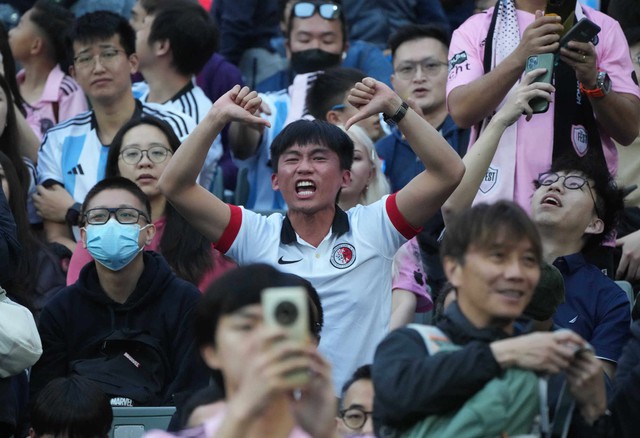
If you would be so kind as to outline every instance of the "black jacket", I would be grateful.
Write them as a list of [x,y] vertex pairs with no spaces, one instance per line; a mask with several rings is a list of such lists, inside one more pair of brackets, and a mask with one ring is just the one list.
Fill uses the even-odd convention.
[[193,331],[191,314],[200,297],[198,289],[193,285],[175,276],[161,255],[151,252],[144,252],[144,270],[133,293],[125,303],[119,304],[108,297],[99,284],[95,262],[87,265],[83,268],[76,283],[61,290],[44,308],[40,317],[39,330],[43,345],[43,355],[33,368],[31,382],[31,397],[33,397],[53,378],[69,375],[71,361],[99,357],[102,341],[116,329],[145,330],[159,341],[169,362],[169,370],[164,393],[164,403],[171,404],[173,393],[203,387],[208,381],[206,368],[197,354]]
[[614,383],[616,388],[610,407],[613,413],[616,430],[615,436],[620,437],[633,437],[637,436],[640,429],[640,321],[635,321],[631,329],[632,337],[625,347],[617,365],[616,376]]
[[[490,380],[501,375],[502,371],[489,346],[491,342],[509,337],[503,330],[493,327],[478,329],[469,322],[454,301],[447,309],[443,318],[437,325],[454,343],[464,347],[459,350],[430,356],[420,334],[415,330],[404,328],[390,333],[381,343],[376,351],[372,372],[375,393],[373,418],[376,436],[388,437],[406,429],[428,416],[442,414],[458,409]],[[607,432],[588,426],[579,414],[572,416],[569,436],[582,437],[606,436]],[[549,384],[549,407],[551,416],[555,411],[555,405],[564,381],[564,374],[558,374],[551,377]]]
[[375,389],[374,412],[374,424],[377,436],[385,436],[381,428],[384,424],[400,430],[408,428],[428,415],[441,414],[460,407],[489,381],[500,375],[501,369],[494,357],[489,346],[489,342],[507,337],[504,331],[493,328],[478,330],[462,314],[454,301],[448,308],[438,327],[456,344],[465,346],[461,350],[430,357],[420,334],[413,329],[403,328],[392,332],[381,342],[376,351],[372,371],[373,381]]

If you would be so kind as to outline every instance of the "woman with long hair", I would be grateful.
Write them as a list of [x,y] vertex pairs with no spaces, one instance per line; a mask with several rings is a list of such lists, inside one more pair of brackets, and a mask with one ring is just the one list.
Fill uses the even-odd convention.
[[11,295],[18,302],[31,310],[37,318],[47,300],[61,288],[65,286],[65,276],[61,266],[59,257],[45,244],[35,237],[31,230],[27,215],[26,201],[23,188],[12,160],[5,154],[0,151],[0,180],[2,180],[2,188],[6,197],[16,225],[17,236],[22,248],[16,270],[12,279],[2,285]]
[[[203,292],[209,283],[226,271],[236,265],[213,248],[213,244],[195,230],[171,205],[156,187],[157,180],[181,143],[169,125],[157,118],[146,116],[141,118],[134,119],[125,124],[116,135],[110,147],[104,176],[122,176],[135,182],[150,199],[152,220],[156,228],[155,237],[147,248],[161,253],[178,276],[198,286]],[[76,281],[83,266],[93,259],[79,241],[72,256],[67,276],[67,285]]]

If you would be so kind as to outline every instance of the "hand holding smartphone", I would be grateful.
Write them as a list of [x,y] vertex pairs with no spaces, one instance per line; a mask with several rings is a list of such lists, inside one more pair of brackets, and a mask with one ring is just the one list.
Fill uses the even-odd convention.
[[[526,63],[525,74],[533,70],[540,68],[545,68],[546,72],[542,75],[537,77],[533,82],[541,82],[551,84],[552,80],[555,61],[555,53],[545,53],[543,54],[529,56]],[[545,113],[548,109],[549,103],[545,98],[535,97],[529,102],[534,114]]]
[[[288,339],[294,340],[306,345],[310,342],[309,320],[308,299],[306,290],[302,287],[273,287],[264,289],[261,296],[261,301],[263,309],[263,320],[266,327],[273,328],[277,328],[285,331]],[[300,386],[305,385],[309,380],[309,372],[301,370],[287,375],[287,379]]]

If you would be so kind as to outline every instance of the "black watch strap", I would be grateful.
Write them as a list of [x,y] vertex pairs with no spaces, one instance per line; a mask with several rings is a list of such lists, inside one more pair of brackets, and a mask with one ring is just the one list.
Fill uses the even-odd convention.
[[393,116],[389,116],[385,114],[384,115],[383,117],[385,122],[390,125],[397,125],[405,116],[409,108],[409,105],[405,102],[403,100],[403,102],[396,112]]
[[65,221],[66,221],[68,225],[73,226],[78,225],[81,209],[81,204],[77,202],[76,202],[68,209],[66,214],[65,217]]

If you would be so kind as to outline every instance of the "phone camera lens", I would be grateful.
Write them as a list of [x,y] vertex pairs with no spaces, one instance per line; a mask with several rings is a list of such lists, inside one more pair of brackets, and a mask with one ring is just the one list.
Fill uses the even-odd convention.
[[297,306],[293,303],[289,301],[283,301],[276,306],[275,313],[275,318],[278,323],[284,326],[292,325],[296,320],[298,316],[298,310]]

